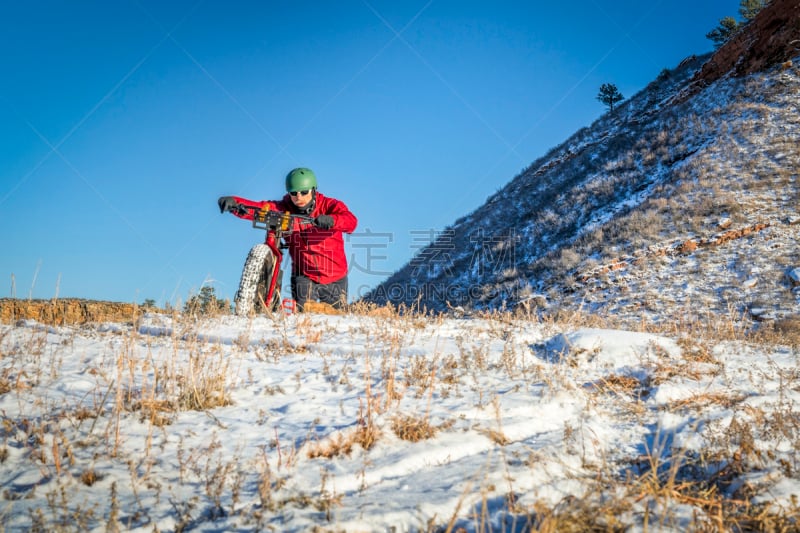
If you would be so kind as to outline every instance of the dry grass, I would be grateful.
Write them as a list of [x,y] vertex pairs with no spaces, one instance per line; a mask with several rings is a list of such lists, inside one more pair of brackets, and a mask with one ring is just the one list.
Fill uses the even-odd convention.
[[597,392],[610,394],[627,397],[640,400],[646,398],[649,394],[651,385],[650,380],[627,375],[612,374],[602,378],[598,382],[594,383],[594,387]]
[[308,457],[312,459],[319,458],[329,459],[343,455],[350,455],[356,442],[356,438],[354,432],[349,434],[339,433],[322,441],[311,444],[306,452]]
[[714,393],[704,393],[694,394],[689,397],[671,402],[663,407],[664,410],[671,412],[677,412],[681,410],[705,410],[714,405],[724,408],[729,408],[734,406],[746,399],[746,395],[738,393],[734,394],[723,392],[718,392]]
[[101,479],[98,475],[94,469],[90,469],[83,471],[80,475],[80,480],[84,485],[91,486]]
[[435,437],[438,430],[436,426],[432,425],[428,417],[419,417],[408,415],[399,415],[392,420],[392,430],[400,439],[412,442],[417,442]]
[[800,347],[800,317],[793,316],[778,320],[768,325],[757,338],[761,342],[772,344],[785,344],[794,348]]

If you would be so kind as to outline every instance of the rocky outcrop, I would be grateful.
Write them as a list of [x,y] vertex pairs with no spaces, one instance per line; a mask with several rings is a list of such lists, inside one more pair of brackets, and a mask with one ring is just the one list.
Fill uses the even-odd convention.
[[136,304],[112,302],[95,301],[79,299],[26,300],[14,299],[0,299],[0,323],[13,323],[22,319],[32,319],[48,325],[62,325],[83,324],[93,322],[133,322],[141,311]]
[[777,64],[785,64],[800,55],[800,0],[773,0],[756,15],[757,16],[723,45],[703,66],[694,77],[693,82],[700,86],[706,86],[727,75],[740,76],[763,71]]
[[[746,226],[738,229],[721,232],[708,237],[700,238],[691,238],[667,245],[655,245],[630,256],[616,258],[610,262],[587,271],[577,274],[576,278],[578,282],[585,283],[610,272],[624,269],[635,264],[642,264],[644,259],[649,257],[670,256],[679,254],[684,255],[690,254],[701,248],[719,246],[761,231],[771,226],[777,222],[765,221]],[[726,226],[727,222],[721,222],[720,226]]]

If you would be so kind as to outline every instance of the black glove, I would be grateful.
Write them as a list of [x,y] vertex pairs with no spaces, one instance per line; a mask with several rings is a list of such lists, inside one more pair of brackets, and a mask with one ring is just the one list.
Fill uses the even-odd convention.
[[228,211],[234,211],[239,209],[239,205],[235,198],[231,196],[223,196],[218,199],[218,205],[221,213]]
[[334,220],[332,216],[323,214],[316,217],[313,221],[313,225],[321,229],[329,229],[333,228],[334,224]]

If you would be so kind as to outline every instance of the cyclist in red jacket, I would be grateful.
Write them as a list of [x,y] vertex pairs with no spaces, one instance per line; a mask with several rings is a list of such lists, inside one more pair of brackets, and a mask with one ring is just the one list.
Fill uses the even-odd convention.
[[346,304],[348,285],[347,273],[348,269],[342,233],[351,233],[356,229],[357,219],[343,202],[325,196],[317,191],[317,178],[309,168],[295,168],[286,175],[286,195],[279,201],[255,201],[236,196],[223,196],[217,201],[221,212],[231,212],[240,218],[253,220],[253,210],[242,209],[241,205],[306,215],[313,219],[313,225],[299,226],[285,237],[292,263],[291,280],[292,297],[296,300],[297,307],[300,311],[308,300],[319,301],[340,309]]

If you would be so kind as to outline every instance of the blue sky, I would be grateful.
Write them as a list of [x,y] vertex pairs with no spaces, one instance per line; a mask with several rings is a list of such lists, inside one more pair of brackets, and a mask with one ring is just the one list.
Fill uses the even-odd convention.
[[321,192],[346,202],[359,219],[359,230],[347,240],[352,300],[405,263],[440,230],[475,209],[526,166],[606,111],[596,97],[600,84],[614,82],[626,98],[641,90],[665,68],[674,68],[684,57],[713,50],[705,35],[725,16],[737,16],[738,0],[511,2],[424,0],[415,1],[263,2],[99,0],[4,2],[0,24],[0,222],[0,297],[75,297],[129,302],[150,299],[179,305],[204,284],[212,284],[220,297],[233,297],[248,249],[264,237],[244,221],[217,212],[217,196],[235,194],[254,199],[280,199],[287,170],[302,165],[316,171]]

